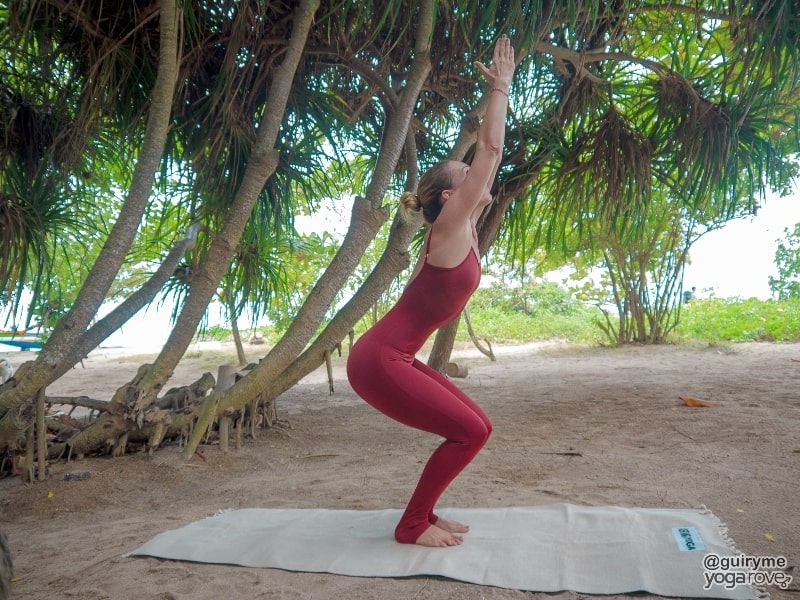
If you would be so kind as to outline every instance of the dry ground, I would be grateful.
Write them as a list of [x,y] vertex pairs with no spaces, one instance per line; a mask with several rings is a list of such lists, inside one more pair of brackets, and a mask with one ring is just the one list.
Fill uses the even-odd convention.
[[[718,347],[661,346],[618,349],[578,348],[550,344],[500,349],[496,363],[467,351],[458,360],[469,366],[469,378],[456,380],[493,417],[494,434],[482,452],[442,498],[441,506],[484,507],[533,505],[556,502],[647,507],[708,507],[727,524],[739,550],[750,555],[785,556],[792,567],[800,560],[800,344],[747,344]],[[397,598],[437,599],[528,598],[545,595],[476,586],[437,578],[371,579],[174,562],[125,556],[156,534],[227,509],[263,507],[374,509],[401,507],[437,439],[397,425],[360,401],[348,386],[338,358],[334,395],[329,396],[323,368],[278,399],[278,415],[292,427],[265,431],[240,450],[222,454],[216,446],[203,447],[205,462],[195,457],[188,466],[177,466],[178,448],[166,446],[151,457],[144,454],[52,464],[47,482],[25,485],[17,478],[0,479],[0,523],[7,529],[17,565],[12,599],[77,598],[91,600]],[[134,372],[139,363],[97,351],[48,392],[106,398]],[[192,350],[169,385],[188,383],[226,359],[206,350]],[[777,600],[800,600],[800,568],[789,591],[770,589]],[[689,396],[715,402],[712,408],[685,407],[678,396]],[[89,471],[89,479],[64,481],[65,474]],[[579,595],[566,591],[546,598],[575,600]]]

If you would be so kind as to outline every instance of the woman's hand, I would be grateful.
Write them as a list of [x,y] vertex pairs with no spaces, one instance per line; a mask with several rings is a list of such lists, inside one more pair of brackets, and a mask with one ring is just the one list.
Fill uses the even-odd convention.
[[491,67],[487,67],[479,61],[475,61],[474,65],[480,71],[491,81],[493,87],[498,87],[507,92],[515,69],[514,50],[509,39],[504,33],[495,45]]

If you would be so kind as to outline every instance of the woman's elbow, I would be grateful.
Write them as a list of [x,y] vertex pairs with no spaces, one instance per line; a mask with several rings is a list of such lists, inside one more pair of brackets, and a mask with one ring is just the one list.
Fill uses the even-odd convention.
[[497,157],[502,153],[502,144],[498,141],[490,140],[486,140],[480,141],[480,139],[476,145],[476,153],[481,152],[485,153],[490,156]]

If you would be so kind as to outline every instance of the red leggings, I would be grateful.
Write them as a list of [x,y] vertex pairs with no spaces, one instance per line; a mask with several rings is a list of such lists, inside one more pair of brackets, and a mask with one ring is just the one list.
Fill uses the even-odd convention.
[[395,531],[397,542],[414,543],[427,528],[437,520],[433,506],[450,483],[470,462],[487,441],[492,429],[490,419],[479,406],[444,376],[416,359],[409,363],[406,356],[387,346],[361,344],[356,346],[348,361],[348,375],[355,391],[371,405],[388,416],[403,424],[444,437],[445,441],[432,454],[424,469],[414,492]]

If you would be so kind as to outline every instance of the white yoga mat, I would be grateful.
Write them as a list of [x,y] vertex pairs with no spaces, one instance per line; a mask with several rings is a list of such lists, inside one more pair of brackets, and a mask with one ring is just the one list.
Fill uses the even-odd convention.
[[434,549],[396,543],[392,535],[401,510],[251,509],[228,511],[172,531],[161,533],[131,554],[168,559],[370,577],[440,576],[477,584],[530,591],[555,592],[567,590],[590,594],[617,594],[643,591],[664,596],[724,598],[746,600],[763,596],[755,587],[714,585],[705,590],[703,557],[711,553],[726,557],[737,553],[722,524],[707,510],[588,507],[561,503],[534,507],[441,510],[439,514],[471,526],[462,546]]

